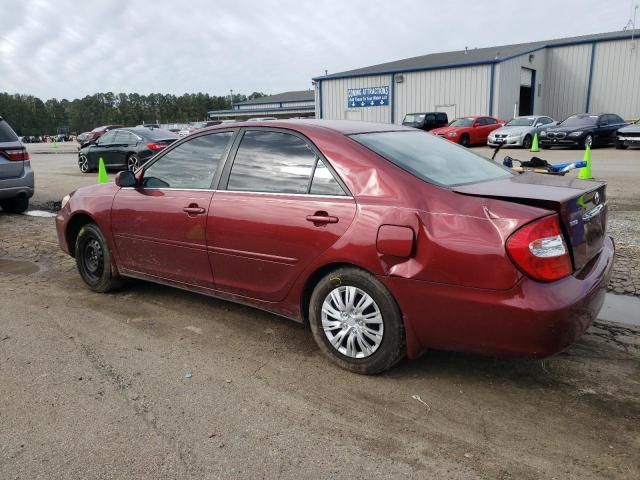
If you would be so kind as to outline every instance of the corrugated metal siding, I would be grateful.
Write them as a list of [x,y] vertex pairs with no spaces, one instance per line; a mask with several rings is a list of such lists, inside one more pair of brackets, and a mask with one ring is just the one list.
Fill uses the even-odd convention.
[[456,68],[418,72],[403,73],[404,81],[395,85],[395,123],[401,123],[406,113],[425,111],[435,111],[438,105],[455,105],[455,115],[459,116],[475,114],[488,114],[490,65],[481,65],[469,67]]
[[322,80],[323,119],[339,120],[347,118],[347,110],[360,111],[360,120],[384,123],[390,123],[391,113],[391,106],[379,106],[349,109],[347,103],[347,89],[358,88],[385,86],[391,87],[391,75],[381,75],[377,76],[361,77],[343,79],[327,80]]
[[[534,56],[531,62],[529,62],[529,53],[501,63],[496,65],[495,76],[496,80],[494,86],[494,107],[493,111],[494,115],[507,120],[513,117],[515,104],[519,102],[522,67],[536,71],[534,98],[534,114],[549,114],[545,110],[545,83],[546,50],[540,50],[532,53]],[[538,84],[541,84],[542,88],[538,89]]]
[[545,100],[544,114],[550,115],[557,120],[561,120],[572,114],[585,113],[591,55],[592,44],[585,44],[566,47],[554,48],[548,48],[546,55],[546,73],[543,88]]
[[632,51],[632,41],[625,41],[605,42],[596,44],[595,50],[589,110],[593,112],[609,112],[618,114],[627,119],[635,119],[640,117],[640,41],[636,41],[635,49]]

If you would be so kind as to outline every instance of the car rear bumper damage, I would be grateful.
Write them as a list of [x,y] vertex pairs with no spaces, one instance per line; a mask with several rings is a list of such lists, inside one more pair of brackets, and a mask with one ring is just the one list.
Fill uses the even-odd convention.
[[0,179],[0,199],[9,199],[21,196],[25,196],[30,199],[34,193],[34,174],[28,161],[25,161],[24,167],[20,176],[6,179]]
[[601,252],[580,272],[556,282],[545,284],[523,277],[516,286],[507,291],[485,290],[430,283],[409,279],[385,276],[378,277],[391,291],[397,300],[404,316],[409,357],[417,357],[428,348],[462,351],[506,357],[542,358],[558,353],[578,340],[597,317],[604,301],[606,288],[613,266],[615,246],[611,238],[607,237]]

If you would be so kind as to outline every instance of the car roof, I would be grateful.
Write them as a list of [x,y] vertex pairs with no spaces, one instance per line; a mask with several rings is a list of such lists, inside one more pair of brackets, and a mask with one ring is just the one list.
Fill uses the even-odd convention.
[[409,131],[416,132],[416,129],[399,125],[380,123],[359,121],[337,120],[302,119],[243,122],[238,122],[231,125],[225,123],[211,127],[206,130],[214,130],[231,128],[248,127],[252,128],[259,127],[267,127],[280,128],[304,131],[323,130],[328,130],[347,135],[362,133],[387,132],[390,131]]

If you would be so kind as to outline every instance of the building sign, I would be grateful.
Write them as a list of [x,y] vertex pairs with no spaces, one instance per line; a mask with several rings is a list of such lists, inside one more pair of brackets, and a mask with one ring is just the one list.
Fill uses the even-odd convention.
[[352,89],[348,89],[348,108],[354,108],[365,107],[384,106],[389,105],[389,86],[381,86],[377,87],[373,87]]

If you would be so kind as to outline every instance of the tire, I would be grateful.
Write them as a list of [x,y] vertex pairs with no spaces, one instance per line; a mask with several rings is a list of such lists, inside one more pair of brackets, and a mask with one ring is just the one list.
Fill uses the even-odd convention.
[[524,149],[530,149],[532,144],[532,139],[530,135],[526,135],[523,140],[523,145],[522,145]]
[[463,134],[460,138],[460,145],[464,146],[465,147],[469,147],[470,143],[469,135],[467,134]]
[[616,142],[615,144],[615,148],[620,150],[624,150],[628,148],[628,145],[624,145],[624,143],[620,142]]
[[593,137],[591,134],[587,134],[584,138],[581,143],[581,148],[585,150],[588,145],[591,148],[593,148]]
[[92,171],[91,170],[88,159],[85,155],[81,154],[78,159],[78,165],[81,172],[82,173],[89,173]]
[[17,214],[22,213],[28,209],[29,203],[29,198],[25,196],[20,196],[22,197],[18,197],[0,202],[0,206],[5,212],[10,213],[15,213]]
[[[341,268],[324,276],[316,286],[310,299],[309,314],[310,327],[316,342],[323,353],[339,366],[349,371],[361,374],[375,374],[389,369],[406,356],[406,347],[404,326],[399,308],[391,294],[381,282],[367,272],[354,268]],[[347,314],[348,308],[347,294],[352,294],[351,302],[357,306],[352,309],[353,315]],[[358,313],[358,304],[372,300]],[[332,316],[330,310],[336,313]],[[368,316],[368,321],[363,318]]]
[[140,166],[140,162],[138,158],[135,154],[130,154],[127,158],[127,169],[130,171],[135,172]]
[[96,292],[105,293],[116,289],[121,286],[122,282],[120,278],[114,277],[111,266],[111,257],[106,240],[99,227],[95,223],[90,223],[81,228],[76,240],[75,251],[76,264],[81,277],[90,289]]

